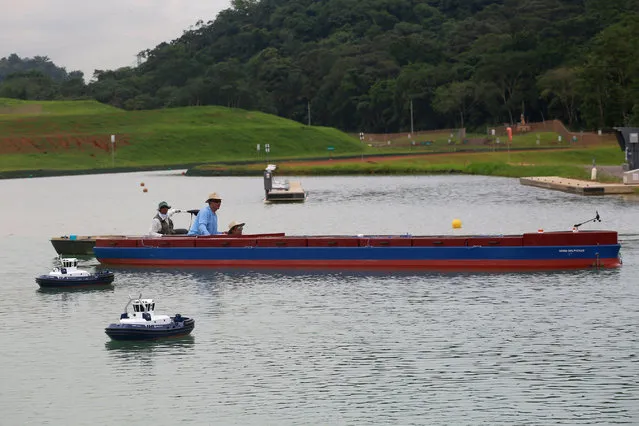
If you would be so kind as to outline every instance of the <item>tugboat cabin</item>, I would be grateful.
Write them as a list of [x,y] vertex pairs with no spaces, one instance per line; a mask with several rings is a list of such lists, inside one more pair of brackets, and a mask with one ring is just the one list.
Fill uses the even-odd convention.
[[[129,302],[125,308],[125,312],[121,314],[120,319],[126,319],[130,318],[137,319],[141,318],[149,322],[154,311],[155,305],[153,299],[130,299]],[[127,309],[129,304],[131,304],[133,311],[130,317]]]
[[155,304],[152,299],[138,299],[133,301],[133,311],[134,313],[139,312],[153,312]]
[[76,258],[62,258],[61,261],[62,267],[65,268],[76,268],[78,264],[78,259]]

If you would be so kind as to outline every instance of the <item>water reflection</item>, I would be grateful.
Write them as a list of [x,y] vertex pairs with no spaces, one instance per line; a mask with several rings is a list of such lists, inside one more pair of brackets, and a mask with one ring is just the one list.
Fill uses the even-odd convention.
[[137,357],[141,354],[159,352],[159,353],[181,355],[183,350],[188,350],[193,348],[195,344],[195,337],[191,335],[174,338],[158,339],[146,341],[124,341],[110,340],[105,343],[105,349],[113,353],[114,356],[121,359],[129,359],[132,357]]
[[104,347],[106,351],[108,359],[107,363],[111,365],[118,373],[125,373],[128,371],[140,372],[140,368],[143,371],[145,376],[155,376],[155,367],[159,359],[164,360],[161,362],[178,363],[182,363],[193,354],[195,346],[195,338],[190,335],[185,337],[161,339],[146,341],[119,341],[111,340],[105,343]]
[[107,284],[105,285],[75,286],[59,287],[39,287],[36,292],[43,295],[58,295],[72,293],[80,294],[85,293],[114,292],[114,286],[111,284]]

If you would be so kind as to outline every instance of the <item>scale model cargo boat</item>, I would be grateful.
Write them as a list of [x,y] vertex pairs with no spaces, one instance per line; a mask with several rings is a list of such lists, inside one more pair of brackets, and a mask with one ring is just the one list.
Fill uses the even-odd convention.
[[[182,317],[179,313],[172,317],[154,313],[155,303],[152,299],[142,299],[141,295],[136,299],[130,297],[118,323],[113,323],[105,328],[105,333],[114,340],[146,340],[163,338],[168,337],[176,337],[188,335],[193,331],[195,324],[194,318]],[[132,307],[132,312],[127,311],[130,304]]]
[[42,287],[70,287],[83,286],[110,285],[114,280],[114,276],[113,272],[107,271],[101,271],[93,273],[83,270],[77,268],[78,263],[78,259],[74,258],[61,258],[60,261],[61,266],[53,269],[49,274],[36,277],[36,282]]
[[115,265],[184,266],[223,268],[272,269],[370,270],[491,271],[501,271],[606,268],[620,267],[618,235],[616,231],[544,232],[526,233],[519,235],[452,236],[289,236],[277,234],[167,238],[148,238],[134,237],[98,239],[94,251],[97,258],[103,264]]

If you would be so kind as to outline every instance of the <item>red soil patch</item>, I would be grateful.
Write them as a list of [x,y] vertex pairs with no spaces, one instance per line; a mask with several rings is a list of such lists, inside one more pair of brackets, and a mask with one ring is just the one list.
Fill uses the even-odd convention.
[[[53,152],[76,151],[92,151],[101,150],[107,152],[111,150],[110,134],[89,135],[55,134],[36,137],[10,137],[0,138],[0,154],[48,153]],[[118,135],[118,140],[116,146],[130,145],[129,135]]]
[[295,160],[282,160],[277,162],[279,168],[286,165],[295,166],[328,165],[338,163],[354,163],[363,162],[374,163],[386,161],[393,161],[427,157],[432,158],[433,156],[448,155],[455,153],[425,153],[421,154],[395,155],[378,156],[374,155],[365,155],[363,159],[359,158],[343,158],[320,160],[299,161]]
[[[300,161],[296,160],[285,160],[277,161],[277,165],[281,170],[283,166],[303,166],[328,165],[338,163],[357,163],[366,162],[368,163],[389,162],[409,159],[424,158],[431,158],[441,156],[449,156],[459,154],[472,154],[472,152],[443,152],[439,153],[425,153],[400,155],[365,155],[362,161],[362,157],[343,158],[319,160]],[[553,148],[549,149],[545,149],[544,152],[561,151],[565,149],[559,148]],[[533,152],[539,150],[531,149],[529,150],[520,150],[517,152]]]

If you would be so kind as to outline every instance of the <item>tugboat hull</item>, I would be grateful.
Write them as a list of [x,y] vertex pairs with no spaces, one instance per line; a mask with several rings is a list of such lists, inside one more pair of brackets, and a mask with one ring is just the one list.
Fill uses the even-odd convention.
[[106,272],[101,272],[87,276],[57,276],[43,275],[36,278],[36,283],[41,287],[67,287],[90,286],[110,285],[114,280],[114,272],[104,271]]
[[169,324],[161,325],[129,324],[111,324],[105,329],[105,333],[113,340],[152,340],[171,337],[177,337],[189,335],[193,331],[195,324],[195,320],[191,318],[183,317],[183,321],[177,322],[173,321]]

